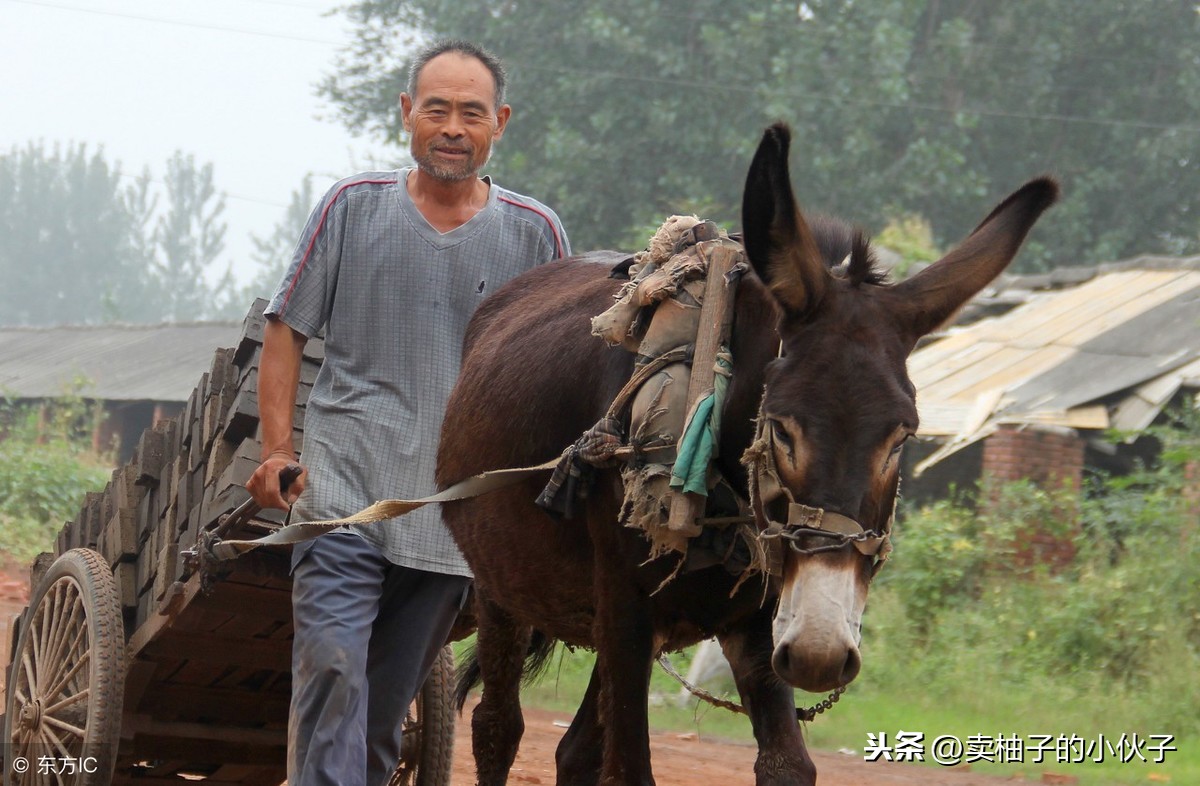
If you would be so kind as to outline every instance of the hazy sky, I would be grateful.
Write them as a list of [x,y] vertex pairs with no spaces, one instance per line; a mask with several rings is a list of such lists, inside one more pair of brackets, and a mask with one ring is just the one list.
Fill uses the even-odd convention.
[[236,276],[244,280],[251,273],[249,232],[268,236],[306,172],[313,172],[317,195],[338,178],[383,161],[392,166],[401,152],[364,138],[355,138],[336,121],[332,107],[316,96],[314,85],[333,70],[336,52],[348,38],[348,23],[340,16],[323,16],[340,3],[333,0],[0,0],[0,151],[32,141],[102,144],[109,160],[120,160],[125,175],[139,174],[146,165],[161,180],[167,160],[176,149],[194,155],[198,163],[213,162],[216,186],[226,194],[226,262],[233,262]]

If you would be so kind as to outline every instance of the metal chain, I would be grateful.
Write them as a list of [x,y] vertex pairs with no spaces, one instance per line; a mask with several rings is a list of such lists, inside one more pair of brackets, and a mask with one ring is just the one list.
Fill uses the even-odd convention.
[[[668,656],[664,652],[657,659],[661,668],[680,683],[688,692],[700,699],[718,707],[726,709],[739,714],[748,714],[742,705],[716,696],[688,682],[673,666]],[[817,715],[821,714],[830,709],[840,698],[847,688],[843,686],[836,689],[823,700],[814,706],[807,708],[795,707],[798,722],[812,722]]]
[[[849,543],[866,541],[883,537],[877,530],[867,530],[854,534],[847,534],[818,528],[789,526],[785,528],[770,528],[760,531],[759,536],[763,540],[780,539],[788,540],[792,549],[798,553],[806,555],[839,550]],[[803,537],[820,537],[835,541],[829,545],[806,548],[799,547],[798,542]]]

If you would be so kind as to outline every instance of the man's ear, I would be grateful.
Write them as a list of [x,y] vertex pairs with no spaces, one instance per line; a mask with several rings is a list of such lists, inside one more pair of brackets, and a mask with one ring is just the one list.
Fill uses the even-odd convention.
[[411,116],[413,105],[411,97],[406,93],[400,93],[400,104],[402,119],[402,123],[404,131],[411,132]]
[[511,116],[511,105],[505,104],[498,108],[496,113],[497,117],[497,127],[493,135],[493,141],[499,141],[503,135],[507,123]]

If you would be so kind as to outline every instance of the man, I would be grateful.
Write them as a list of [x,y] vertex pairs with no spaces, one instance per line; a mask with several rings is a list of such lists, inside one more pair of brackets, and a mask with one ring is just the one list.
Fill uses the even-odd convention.
[[[512,110],[504,102],[505,72],[495,56],[469,43],[446,40],[417,55],[400,102],[416,168],[355,176],[336,185],[314,209],[286,275],[269,306],[259,385],[264,460],[246,487],[261,505],[285,508],[291,500],[297,520],[342,518],[380,499],[421,496],[432,492],[438,436],[445,405],[459,369],[462,339],[471,313],[488,294],[523,270],[569,253],[568,241],[556,215],[538,202],[498,187],[478,174],[504,131]],[[443,644],[469,586],[470,572],[433,506],[393,522],[331,532],[293,551],[293,693],[289,725],[289,786],[382,786],[398,760],[402,719]],[[303,445],[305,473],[282,495],[278,472],[297,459],[292,439],[292,415],[304,342],[325,327],[325,360],[308,400]]]

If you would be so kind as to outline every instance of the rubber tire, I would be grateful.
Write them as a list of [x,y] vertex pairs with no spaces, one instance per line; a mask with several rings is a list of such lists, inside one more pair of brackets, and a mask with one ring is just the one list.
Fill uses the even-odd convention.
[[[447,645],[438,655],[410,713],[420,728],[419,737],[406,737],[418,746],[416,753],[405,752],[404,758],[389,782],[389,786],[448,786],[451,780],[455,731],[455,714],[453,700],[455,669],[453,650]],[[415,763],[415,772],[405,771]]]
[[[120,729],[125,675],[125,643],[118,591],[110,567],[101,555],[89,549],[73,549],[56,558],[34,590],[22,624],[7,691],[4,739],[13,758],[21,754],[13,743],[14,726],[22,708],[16,707],[14,686],[17,680],[23,655],[28,647],[32,655],[31,633],[38,625],[49,591],[60,581],[70,582],[82,603],[84,625],[87,629],[90,660],[87,679],[88,693],[82,757],[95,757],[95,771],[81,774],[74,782],[78,786],[106,786],[111,783]],[[5,786],[20,784],[14,777],[12,762],[5,762],[3,782]],[[49,754],[32,751],[29,774],[37,774],[37,756]],[[35,670],[47,664],[34,664]]]

